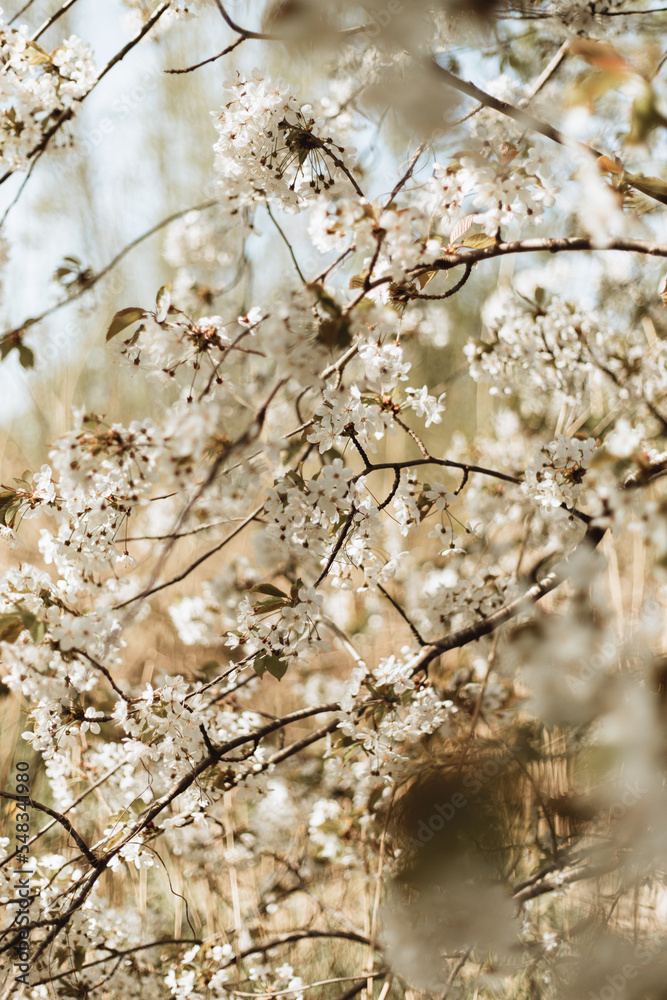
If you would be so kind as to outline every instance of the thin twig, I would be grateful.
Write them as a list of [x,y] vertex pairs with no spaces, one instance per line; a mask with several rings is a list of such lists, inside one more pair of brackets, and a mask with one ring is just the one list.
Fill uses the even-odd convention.
[[114,691],[118,694],[121,699],[126,700],[126,696],[118,686],[114,680],[107,667],[97,661],[84,650],[77,648],[75,648],[71,651],[87,659],[93,667],[98,670],[106,677]]
[[46,31],[78,1],[76,0],[66,0],[62,7],[43,23],[41,27],[31,36],[31,40],[35,41]]
[[[138,594],[114,606],[114,611],[147,597],[183,580],[195,569],[210,557],[218,552],[243,530],[253,520],[263,511],[264,503],[254,509],[239,525],[215,546],[199,557],[180,574],[158,585],[152,586],[142,591]],[[173,538],[182,537],[176,531],[173,535],[167,536],[171,542]]]
[[184,68],[168,69],[163,71],[168,74],[183,74],[192,72],[210,63],[214,62],[232,52],[246,40],[245,36],[240,36],[236,41],[214,56],[207,58],[196,64]]
[[559,48],[556,53],[539,76],[527,90],[523,98],[518,103],[518,107],[525,108],[528,104],[547,83],[555,73],[563,61],[569,50],[570,43],[567,39]]
[[211,199],[203,203],[176,212],[161,221],[131,241],[104,266],[100,271],[88,278],[84,284],[66,297],[36,316],[27,318],[18,326],[13,329],[0,334],[0,343],[5,339],[20,332],[25,332],[29,328],[78,299],[93,287],[120,263],[120,262],[130,251],[169,224],[193,211],[203,211],[219,203],[215,199]]
[[12,16],[8,22],[9,25],[13,24],[15,20],[22,16],[33,4],[37,0],[27,0],[26,4],[15,14]]
[[282,239],[287,247],[296,270],[303,284],[306,285],[307,283],[296,258],[293,248],[282,228],[272,213],[270,205],[267,200],[266,205],[266,209],[269,216]]
[[382,585],[378,582],[376,585],[378,589],[387,599],[407,624],[417,641],[422,647],[428,644],[421,635],[415,624],[411,620],[404,610]]
[[6,792],[0,790],[0,797],[11,800],[27,801],[30,807],[42,812],[50,816],[68,832],[79,848],[89,862],[94,865],[98,863],[96,858],[89,847],[67,817],[48,806],[35,800],[29,796],[23,796],[12,793]]

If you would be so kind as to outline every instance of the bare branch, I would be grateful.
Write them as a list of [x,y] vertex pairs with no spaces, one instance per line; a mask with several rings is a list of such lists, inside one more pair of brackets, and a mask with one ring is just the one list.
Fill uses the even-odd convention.
[[[455,253],[444,253],[433,262],[421,264],[411,270],[410,274],[419,274],[434,270],[447,270],[462,263],[475,263],[482,260],[513,254],[544,252],[550,253],[588,251],[616,251],[636,253],[663,258],[667,256],[667,244],[627,238],[613,238],[604,246],[599,246],[591,237],[544,237],[507,242],[498,242],[488,247],[476,248],[461,248]],[[390,278],[382,278],[374,282],[372,287],[378,284],[390,282]]]
[[219,53],[196,64],[184,68],[170,69],[163,71],[168,74],[182,74],[192,72],[206,65],[216,61],[235,50],[239,46],[246,40],[245,36],[242,36]]
[[73,826],[69,819],[62,814],[26,795],[23,796],[12,793],[5,792],[0,790],[0,797],[3,798],[16,801],[27,801],[30,807],[38,810],[50,816],[68,832],[88,861],[93,865],[97,864],[97,859],[81,836]]
[[65,0],[63,6],[44,22],[41,26],[31,37],[33,41],[37,40],[46,31],[78,1],[76,0]]

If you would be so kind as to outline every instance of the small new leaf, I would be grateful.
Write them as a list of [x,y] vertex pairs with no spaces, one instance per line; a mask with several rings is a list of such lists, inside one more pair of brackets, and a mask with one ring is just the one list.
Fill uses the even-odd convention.
[[27,370],[34,367],[35,359],[34,353],[29,347],[22,343],[19,343],[17,348],[19,355],[20,366]]
[[288,668],[288,663],[286,659],[275,654],[263,654],[255,659],[253,665],[256,672],[261,678],[266,671],[278,680],[284,676]]
[[359,288],[363,288],[367,277],[370,271],[366,270],[358,274],[352,276],[349,282],[349,288],[352,289]]
[[106,334],[106,341],[108,342],[119,333],[139,320],[146,315],[145,310],[137,307],[129,307],[119,311],[115,314]]
[[624,178],[625,182],[637,190],[663,204],[667,204],[667,182],[659,178],[640,174],[631,174],[627,173]]
[[250,590],[251,593],[259,593],[280,598],[286,598],[286,594],[278,588],[269,583],[263,583],[253,586]]
[[156,322],[161,323],[166,319],[171,304],[170,285],[165,285],[160,288],[157,294],[156,301],[156,314],[155,316]]
[[455,224],[450,234],[450,244],[456,243],[471,227],[475,221],[475,215],[466,215]]
[[476,233],[468,236],[461,242],[461,246],[472,249],[482,249],[496,245],[497,241],[495,237],[484,233]]

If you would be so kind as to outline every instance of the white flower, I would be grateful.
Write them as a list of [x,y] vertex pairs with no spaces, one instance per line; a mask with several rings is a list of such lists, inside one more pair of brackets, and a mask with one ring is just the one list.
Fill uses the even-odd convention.
[[446,509],[449,504],[456,501],[456,495],[448,491],[445,485],[438,482],[434,482],[429,490],[424,493],[427,499],[434,501],[436,510],[441,511]]
[[246,328],[255,328],[262,318],[262,310],[258,307],[252,307],[246,315],[237,317],[237,322],[242,326]]
[[445,409],[444,401],[446,393],[442,393],[437,398],[428,394],[428,390],[425,385],[420,389],[416,389],[409,387],[405,390],[409,398],[406,404],[416,411],[418,416],[426,418],[426,427],[429,427],[432,423],[438,424],[442,422],[442,414]]
[[642,427],[633,427],[626,418],[619,418],[613,430],[604,441],[606,451],[611,455],[618,458],[628,458],[639,449],[644,432]]

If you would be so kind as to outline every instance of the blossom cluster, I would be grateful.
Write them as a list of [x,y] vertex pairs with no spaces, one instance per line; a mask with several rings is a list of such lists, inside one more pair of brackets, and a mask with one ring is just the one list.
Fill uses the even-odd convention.
[[[149,307],[124,304],[107,329],[108,352],[142,387],[108,415],[81,407],[36,469],[0,486],[0,538],[18,561],[0,577],[0,693],[27,708],[22,739],[41,768],[61,848],[29,861],[37,879],[31,931],[39,952],[30,1000],[45,1000],[51,975],[66,994],[196,1000],[247,994],[309,996],[307,948],[336,937],[363,950],[363,965],[334,978],[367,983],[368,976],[400,976],[399,990],[427,989],[442,997],[461,975],[460,996],[515,994],[519,966],[527,995],[595,995],[564,932],[582,906],[618,936],[656,918],[664,858],[665,518],[667,331],[655,289],[640,271],[555,272],[554,256],[529,275],[517,256],[503,261],[495,289],[492,257],[507,253],[500,241],[554,220],[563,188],[588,183],[546,161],[546,143],[498,123],[494,107],[474,113],[466,141],[437,129],[403,158],[401,112],[428,60],[454,36],[469,48],[467,11],[416,0],[409,10],[367,11],[368,23],[331,29],[340,59],[311,105],[282,79],[238,69],[224,85],[209,170],[221,203],[171,220],[163,263],[176,272]],[[50,55],[9,25],[0,36],[5,82],[3,160],[8,169],[25,166],[36,144],[96,81],[89,51],[74,37]],[[263,30],[235,29],[226,8],[178,0],[170,12],[222,19],[245,45],[290,36],[303,5],[269,5]],[[595,66],[618,57],[578,34],[561,72],[569,73],[577,51]],[[488,249],[455,288],[445,269],[476,247]],[[539,2],[530,23],[558,22],[542,52],[565,30],[555,4]],[[631,210],[620,167],[605,191],[623,216]],[[617,789],[628,776],[647,782],[633,812]],[[10,898],[9,844],[0,839],[0,897]],[[487,90],[518,102],[519,83],[501,73]],[[431,119],[418,92],[407,139]],[[134,20],[146,24],[155,4],[129,0]],[[277,236],[289,272],[279,271],[268,233]],[[375,104],[387,90],[388,132]],[[574,26],[584,4],[567,4]]]
[[2,125],[0,144],[0,166],[3,171],[23,170],[52,125],[65,113],[69,114],[77,103],[93,86],[97,78],[97,72],[90,47],[73,34],[50,53],[29,37],[27,25],[16,28],[0,23],[0,62],[2,66],[0,102]]

